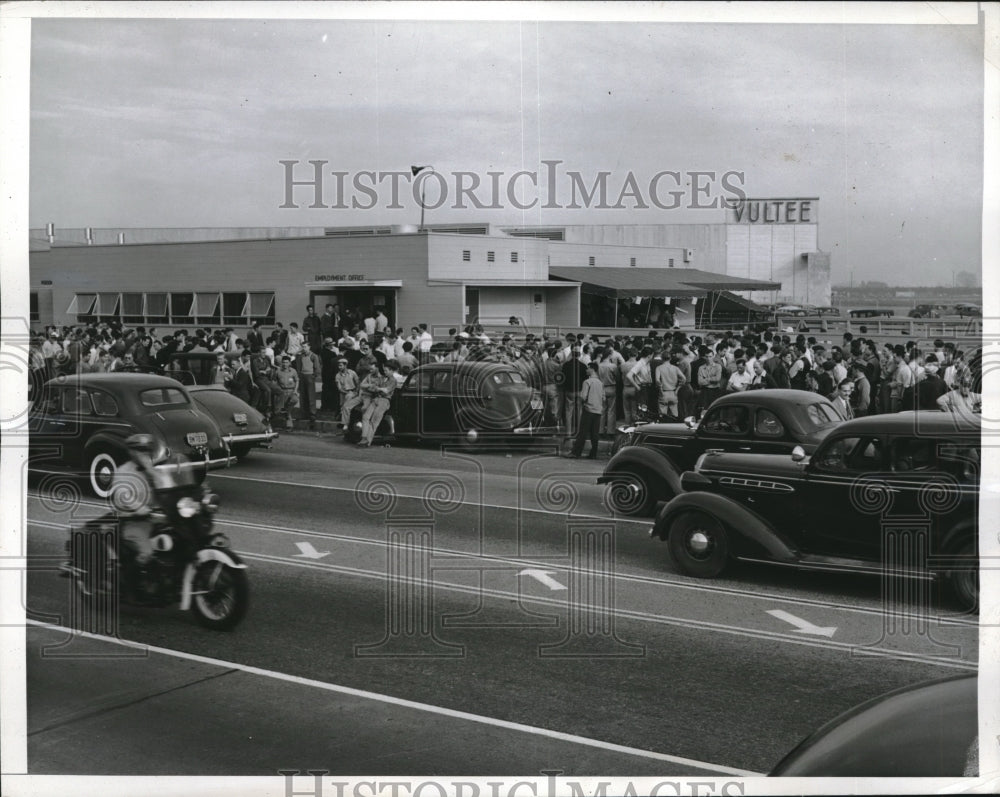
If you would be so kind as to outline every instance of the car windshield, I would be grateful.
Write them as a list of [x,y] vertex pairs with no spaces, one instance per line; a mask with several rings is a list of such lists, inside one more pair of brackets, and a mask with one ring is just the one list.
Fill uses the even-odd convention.
[[185,406],[189,404],[186,394],[177,388],[167,387],[148,389],[139,393],[140,402],[145,406],[150,407]]

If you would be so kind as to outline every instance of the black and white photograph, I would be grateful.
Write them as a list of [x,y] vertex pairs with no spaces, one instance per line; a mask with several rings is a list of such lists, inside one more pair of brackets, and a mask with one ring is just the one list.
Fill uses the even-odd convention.
[[154,794],[374,797],[995,793],[1000,791],[1000,445],[1000,290],[1000,3],[9,2],[0,7],[2,337],[0,343],[2,742],[3,795]]

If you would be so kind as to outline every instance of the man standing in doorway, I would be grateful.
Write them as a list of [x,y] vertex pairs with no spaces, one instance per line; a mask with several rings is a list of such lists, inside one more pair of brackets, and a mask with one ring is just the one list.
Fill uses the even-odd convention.
[[302,324],[302,334],[314,352],[320,349],[322,339],[321,324],[321,319],[317,316],[313,305],[307,305],[307,313]]

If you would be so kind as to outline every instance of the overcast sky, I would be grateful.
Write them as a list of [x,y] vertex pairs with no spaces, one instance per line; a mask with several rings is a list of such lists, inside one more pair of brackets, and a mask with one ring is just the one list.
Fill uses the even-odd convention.
[[[248,226],[322,226],[417,223],[420,210],[404,181],[394,210],[389,182],[381,182],[372,209],[312,208],[312,189],[295,188],[296,209],[278,207],[285,201],[285,160],[297,160],[295,180],[313,176],[309,160],[327,160],[323,200],[330,206],[338,200],[331,171],[346,171],[346,202],[373,203],[371,195],[350,189],[358,172],[408,171],[411,164],[430,164],[448,181],[447,203],[427,211],[427,221],[546,224],[718,222],[722,211],[684,208],[693,200],[688,189],[676,209],[657,209],[649,195],[649,181],[659,172],[715,171],[703,203],[724,195],[722,173],[752,197],[819,197],[820,247],[832,253],[834,283],[875,279],[914,284],[951,284],[952,271],[980,270],[983,112],[983,29],[974,25],[493,22],[102,20],[35,19],[32,28],[31,87],[30,220],[33,227]],[[619,208],[571,207],[569,171],[578,171],[588,186],[605,170],[611,206],[631,173],[647,210],[628,196]],[[486,205],[492,202],[487,171],[501,172],[499,208],[454,208],[455,171],[474,172],[485,184],[475,193]],[[539,173],[538,193],[521,177],[514,195],[522,204],[541,198],[531,210],[519,210],[506,195],[507,184],[519,169]],[[555,207],[546,209],[545,160],[558,160]],[[660,202],[671,202],[672,176],[658,183]]]

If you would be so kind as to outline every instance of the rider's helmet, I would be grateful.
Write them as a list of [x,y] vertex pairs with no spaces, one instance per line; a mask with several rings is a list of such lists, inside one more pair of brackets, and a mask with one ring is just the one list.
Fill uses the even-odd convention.
[[126,447],[131,451],[150,453],[155,449],[155,439],[151,434],[137,433],[126,438],[125,443]]

